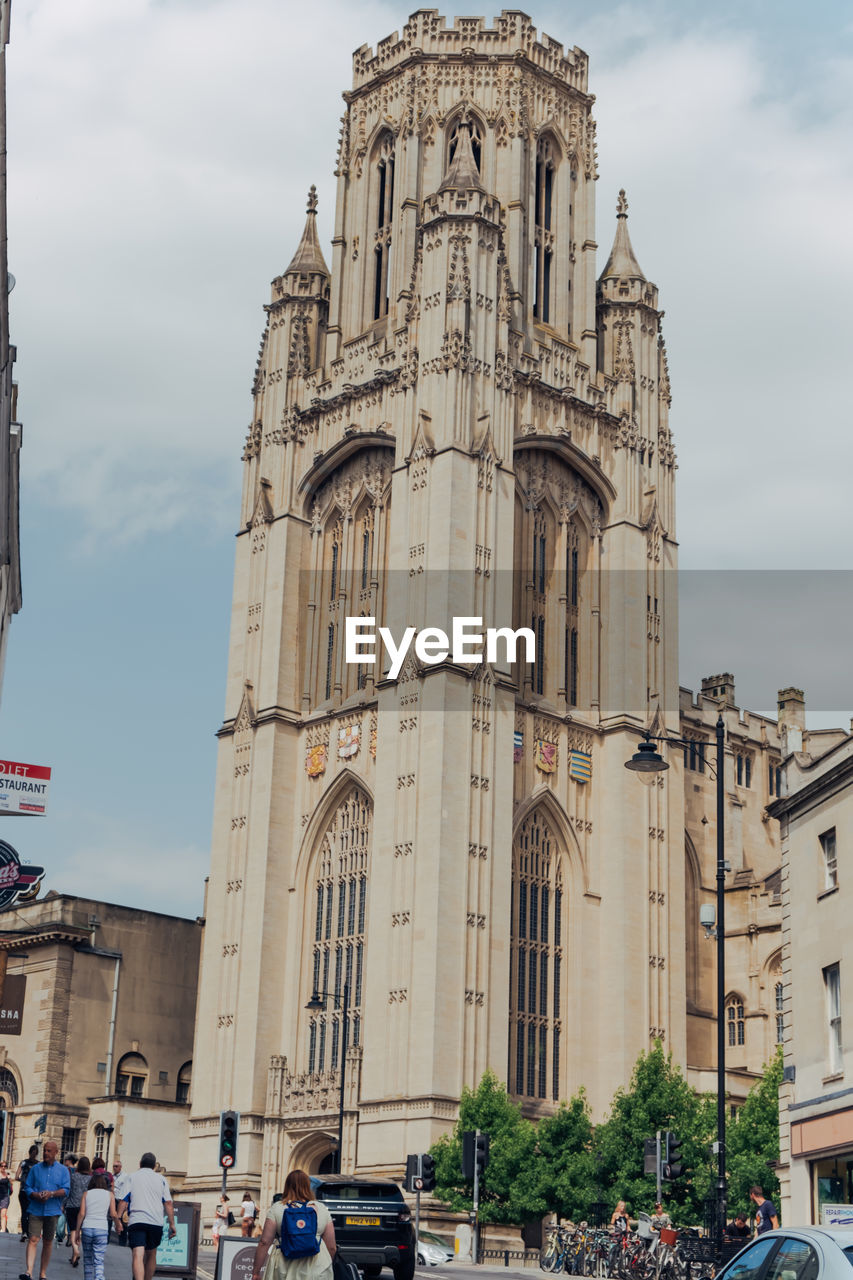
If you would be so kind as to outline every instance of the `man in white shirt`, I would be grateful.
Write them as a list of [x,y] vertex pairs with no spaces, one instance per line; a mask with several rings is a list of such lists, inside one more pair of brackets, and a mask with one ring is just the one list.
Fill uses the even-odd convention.
[[[129,1175],[123,1172],[122,1160],[116,1158],[113,1162],[112,1168],[113,1172],[113,1189],[118,1213],[126,1217],[126,1206],[121,1203],[129,1189]],[[127,1232],[123,1231],[118,1238],[119,1244],[128,1245]],[[108,1241],[112,1227],[112,1219],[108,1219]]]
[[140,1168],[129,1176],[122,1200],[128,1201],[129,1209],[128,1237],[132,1253],[132,1268],[133,1280],[153,1280],[157,1250],[162,1240],[164,1211],[169,1224],[169,1239],[175,1238],[176,1232],[171,1193],[165,1178],[156,1171],[156,1159],[153,1153],[147,1152],[140,1158]]

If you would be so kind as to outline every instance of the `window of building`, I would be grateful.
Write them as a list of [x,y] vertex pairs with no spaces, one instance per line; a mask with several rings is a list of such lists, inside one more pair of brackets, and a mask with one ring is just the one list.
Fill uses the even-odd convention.
[[779,1044],[783,1043],[784,1037],[784,1014],[783,1010],[784,990],[783,983],[780,981],[775,984],[776,1034],[776,1043]]
[[687,746],[683,747],[684,755],[684,763],[686,768],[703,773],[705,772],[705,741],[691,738]]
[[554,249],[553,215],[554,185],[557,162],[556,144],[546,135],[539,139],[536,158],[534,204],[534,238],[535,288],[533,307],[533,316],[549,324],[551,317],[552,266]]
[[744,1006],[739,997],[733,996],[727,1001],[726,1010],[728,1033],[728,1046],[743,1046],[745,1042],[745,1019]]
[[191,1061],[184,1064],[179,1070],[176,1087],[176,1102],[184,1104],[188,1103],[190,1099],[190,1094],[192,1063]]
[[836,963],[823,970],[826,997],[828,1030],[828,1062],[830,1075],[842,1072],[842,1030],[840,984],[840,965]]
[[823,859],[824,889],[828,890],[836,887],[838,882],[837,871],[836,840],[836,829],[832,828],[819,836]]
[[138,1098],[144,1097],[148,1078],[148,1066],[144,1057],[136,1053],[131,1053],[124,1056],[118,1064],[115,1091],[117,1095]]
[[768,788],[770,797],[781,796],[781,768],[778,761],[770,760],[768,766]]
[[318,856],[313,925],[313,956],[312,993],[327,993],[325,1010],[311,1016],[308,1029],[308,1068],[311,1073],[338,1069],[341,1057],[341,1039],[344,987],[348,989],[349,1044],[360,1044],[360,1029],[366,924],[367,883],[372,822],[372,811],[367,795],[354,786],[339,805],[323,838]]
[[738,753],[735,758],[736,762],[736,777],[738,786],[751,787],[752,775],[752,759],[750,755],[743,753]]
[[77,1128],[63,1127],[60,1150],[60,1161],[64,1161],[67,1156],[77,1154],[76,1150],[77,1136]]
[[564,909],[561,862],[557,845],[543,812],[536,810],[523,822],[516,841],[513,860],[510,1001],[510,1078],[512,1091],[519,1096],[560,1099],[560,1078],[562,1011],[562,960],[564,952]]
[[94,1154],[95,1158],[105,1158],[106,1138],[106,1132],[103,1124],[96,1124],[94,1131]]
[[395,161],[393,138],[386,134],[380,141],[376,154],[374,178],[375,186],[374,277],[373,300],[373,319],[380,319],[388,314],[391,267],[392,229],[394,209]]

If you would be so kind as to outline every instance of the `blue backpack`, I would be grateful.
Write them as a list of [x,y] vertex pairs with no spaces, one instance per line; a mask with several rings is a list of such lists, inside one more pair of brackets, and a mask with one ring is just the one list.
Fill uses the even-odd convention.
[[309,1257],[318,1254],[320,1247],[317,1229],[318,1225],[317,1214],[313,1206],[306,1203],[293,1202],[285,1204],[280,1231],[281,1251],[285,1259]]

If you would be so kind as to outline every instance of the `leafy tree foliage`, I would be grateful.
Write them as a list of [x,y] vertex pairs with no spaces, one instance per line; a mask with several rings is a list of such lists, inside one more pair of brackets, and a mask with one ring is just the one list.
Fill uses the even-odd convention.
[[481,1223],[507,1223],[522,1224],[543,1215],[547,1209],[537,1178],[536,1127],[522,1116],[520,1107],[510,1099],[504,1086],[492,1071],[486,1071],[476,1090],[464,1089],[461,1097],[459,1119],[452,1134],[443,1137],[430,1149],[436,1160],[436,1196],[458,1211],[467,1212],[472,1208],[472,1184],[463,1180],[461,1170],[462,1146],[461,1133],[478,1129],[490,1135],[490,1153],[488,1166],[480,1182],[479,1219]]
[[548,1211],[557,1214],[560,1218],[578,1221],[591,1218],[591,1205],[599,1199],[593,1150],[593,1132],[588,1103],[584,1090],[580,1089],[568,1104],[563,1103],[555,1114],[540,1120],[537,1129],[537,1160],[536,1173],[541,1195]]
[[658,1130],[674,1132],[683,1143],[682,1156],[688,1175],[663,1191],[664,1199],[675,1220],[684,1223],[702,1221],[704,1195],[708,1193],[703,1179],[695,1178],[695,1170],[708,1171],[711,1109],[690,1087],[670,1054],[664,1054],[660,1041],[652,1049],[638,1058],[628,1090],[617,1090],[608,1119],[596,1129],[594,1143],[599,1184],[612,1200],[625,1199],[632,1213],[653,1210],[656,1188],[654,1175],[643,1172],[643,1142]]
[[748,1213],[754,1209],[749,1199],[749,1188],[756,1183],[762,1187],[765,1195],[778,1207],[779,1183],[771,1163],[779,1159],[779,1118],[778,1091],[782,1078],[782,1049],[779,1045],[773,1059],[765,1065],[763,1077],[754,1084],[735,1120],[729,1124],[727,1132],[727,1159],[729,1216],[739,1211]]

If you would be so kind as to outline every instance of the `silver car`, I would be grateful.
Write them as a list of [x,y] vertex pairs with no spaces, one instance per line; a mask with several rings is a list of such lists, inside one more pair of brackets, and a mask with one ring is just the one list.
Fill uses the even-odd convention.
[[433,1232],[422,1230],[419,1235],[417,1242],[417,1260],[419,1265],[425,1265],[434,1266],[444,1264],[454,1259],[455,1255],[454,1249]]
[[745,1246],[719,1273],[717,1280],[853,1280],[853,1228],[826,1227],[781,1228],[765,1233]]

